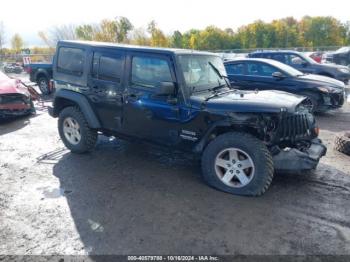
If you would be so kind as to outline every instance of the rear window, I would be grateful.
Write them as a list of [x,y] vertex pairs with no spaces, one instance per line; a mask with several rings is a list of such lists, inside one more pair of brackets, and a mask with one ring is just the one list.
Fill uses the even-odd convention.
[[57,70],[60,72],[79,76],[83,74],[84,64],[84,50],[76,48],[60,47],[59,49],[57,65]]

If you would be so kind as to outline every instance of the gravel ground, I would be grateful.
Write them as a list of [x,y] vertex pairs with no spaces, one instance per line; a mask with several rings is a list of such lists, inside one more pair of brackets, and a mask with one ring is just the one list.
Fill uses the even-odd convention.
[[217,191],[207,186],[200,180],[200,164],[190,156],[144,145],[138,145],[101,137],[95,151],[86,155],[73,155],[66,150],[58,137],[57,120],[49,117],[45,106],[37,104],[38,116],[2,123],[0,130],[0,254],[175,254],[350,254],[350,213],[349,209],[350,191],[350,158],[332,150],[335,133],[350,129],[350,102],[342,109],[317,117],[321,130],[321,137],[328,147],[327,156],[323,158],[317,170],[312,174],[276,175],[270,188],[262,197],[255,198],[235,196]]

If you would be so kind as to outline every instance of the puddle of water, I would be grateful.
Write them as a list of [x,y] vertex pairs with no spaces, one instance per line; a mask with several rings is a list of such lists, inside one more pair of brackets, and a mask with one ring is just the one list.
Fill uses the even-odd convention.
[[[52,189],[47,189],[43,190],[42,194],[43,194],[45,198],[57,198],[62,197],[66,195],[71,193],[73,191],[67,190],[66,190],[63,188],[56,188]],[[42,188],[38,189],[41,190],[42,190]]]
[[88,219],[88,224],[89,224],[91,229],[96,232],[102,232],[104,231],[104,227],[100,224],[99,223],[94,221],[90,219]]

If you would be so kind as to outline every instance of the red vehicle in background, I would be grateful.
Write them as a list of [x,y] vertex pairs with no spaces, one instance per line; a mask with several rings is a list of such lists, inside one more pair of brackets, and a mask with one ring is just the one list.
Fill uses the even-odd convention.
[[0,72],[0,119],[18,116],[24,115],[35,114],[35,108],[33,102],[35,100],[38,98],[37,93],[33,88],[27,86],[18,79],[13,79],[4,74],[5,73]]
[[321,52],[309,52],[305,54],[307,55],[311,58],[318,63],[321,63],[322,61],[322,57],[323,53]]

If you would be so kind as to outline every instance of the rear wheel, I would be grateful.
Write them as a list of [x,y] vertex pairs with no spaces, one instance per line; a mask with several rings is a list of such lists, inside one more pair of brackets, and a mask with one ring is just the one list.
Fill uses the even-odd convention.
[[43,95],[47,95],[50,94],[49,83],[49,79],[46,77],[40,77],[37,82],[38,86],[40,90]]
[[63,109],[59,115],[58,124],[58,128],[61,139],[67,148],[71,150],[74,153],[84,153],[92,150],[95,146],[97,138],[97,134],[96,130],[90,128],[82,112],[76,107],[67,107]]
[[256,196],[263,194],[269,186],[272,180],[274,172],[272,157],[265,145],[259,140],[249,134],[241,133],[228,133],[219,136],[208,144],[204,152],[202,158],[202,172],[204,180],[211,186],[218,189],[232,194]]

